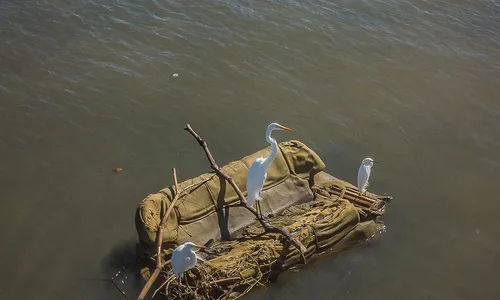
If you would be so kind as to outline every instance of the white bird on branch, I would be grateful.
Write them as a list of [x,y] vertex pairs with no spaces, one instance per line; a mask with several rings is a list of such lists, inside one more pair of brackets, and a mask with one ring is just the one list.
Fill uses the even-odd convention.
[[267,142],[272,145],[272,149],[270,155],[265,158],[261,157],[257,158],[251,166],[247,178],[246,185],[248,193],[247,200],[247,206],[252,207],[254,202],[257,201],[257,207],[260,217],[262,217],[262,212],[260,207],[260,203],[261,198],[260,193],[264,185],[267,175],[267,170],[277,155],[278,151],[278,145],[275,139],[274,140],[271,136],[272,131],[277,130],[281,130],[292,131],[292,129],[281,125],[277,123],[272,123],[268,125],[265,136]]

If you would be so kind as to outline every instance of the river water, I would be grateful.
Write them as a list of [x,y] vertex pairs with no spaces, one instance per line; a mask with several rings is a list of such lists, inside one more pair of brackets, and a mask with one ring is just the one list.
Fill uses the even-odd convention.
[[[372,174],[371,191],[395,196],[384,219],[388,230],[377,240],[357,246],[339,256],[320,259],[300,272],[285,274],[277,283],[251,294],[248,299],[497,299],[500,292],[500,223],[498,219],[500,186],[500,8],[499,0],[438,0],[182,1],[0,0],[0,158],[0,299],[123,299],[112,284],[99,279],[111,277],[131,255],[136,237],[133,219],[136,206],[144,197],[172,183],[171,168],[176,167],[181,181],[209,170],[203,152],[183,128],[188,122],[207,140],[219,164],[224,164],[267,146],[263,136],[267,124],[274,120],[295,130],[274,134],[279,141],[299,138],[324,158],[329,173],[354,183],[359,162],[367,155],[381,161]],[[130,276],[124,282],[132,299],[134,283]],[[125,170],[117,174],[111,170],[117,166]]]

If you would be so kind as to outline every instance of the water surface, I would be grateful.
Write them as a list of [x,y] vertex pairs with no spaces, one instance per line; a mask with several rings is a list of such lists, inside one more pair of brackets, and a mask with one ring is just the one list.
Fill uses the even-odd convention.
[[[497,273],[500,256],[499,186],[500,120],[500,4],[497,0],[277,1],[139,1],[1,0],[0,5],[0,67],[0,197],[2,204],[0,211],[0,299],[122,299],[111,284],[97,279],[110,277],[131,254],[135,235],[133,219],[136,206],[146,196],[171,183],[171,167],[177,167],[181,181],[209,170],[205,157],[195,142],[182,128],[188,122],[207,140],[219,164],[224,164],[267,146],[263,137],[266,125],[274,120],[296,130],[292,133],[276,133],[277,140],[298,139],[310,145],[325,160],[328,172],[354,183],[359,162],[368,155],[383,162],[374,170],[371,190],[396,197],[385,217],[388,231],[377,240],[355,248],[341,256],[322,259],[298,273],[286,274],[278,283],[252,294],[248,299],[303,299],[317,293],[314,299],[496,299],[500,290],[500,278]],[[110,171],[117,166],[125,170],[118,175]],[[133,280],[129,277],[125,284],[134,289]]]

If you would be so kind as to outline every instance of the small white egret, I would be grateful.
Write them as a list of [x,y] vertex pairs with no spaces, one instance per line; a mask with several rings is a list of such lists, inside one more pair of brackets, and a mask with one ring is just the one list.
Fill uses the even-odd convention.
[[292,131],[292,129],[281,125],[277,123],[272,123],[268,125],[265,136],[267,142],[272,145],[272,149],[270,155],[265,158],[261,157],[257,158],[251,166],[248,173],[246,184],[247,189],[248,193],[247,200],[247,206],[252,207],[253,203],[257,200],[257,208],[260,215],[262,218],[262,214],[259,201],[262,199],[260,193],[264,185],[267,175],[267,169],[271,164],[277,155],[278,151],[278,145],[275,139],[274,140],[271,136],[272,131],[277,130],[281,130]]
[[197,261],[197,257],[195,252],[196,248],[201,249],[205,248],[204,246],[198,245],[191,242],[186,242],[178,246],[173,252],[171,258],[171,264],[172,270],[175,276],[180,280],[180,276],[184,274],[188,270],[192,268],[196,265]]
[[380,163],[377,161],[375,161],[371,158],[364,158],[362,162],[358,171],[357,181],[358,187],[359,190],[361,194],[365,194],[367,189],[369,185],[369,180],[371,172],[371,168],[373,167],[373,163]]

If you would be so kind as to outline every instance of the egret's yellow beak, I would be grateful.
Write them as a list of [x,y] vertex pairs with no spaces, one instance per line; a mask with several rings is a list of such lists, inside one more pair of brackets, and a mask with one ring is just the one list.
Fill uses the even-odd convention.
[[202,249],[205,249],[206,247],[202,245],[199,245],[195,244],[195,247]]
[[277,126],[284,130],[289,131],[294,131],[292,129],[281,125],[279,125]]

